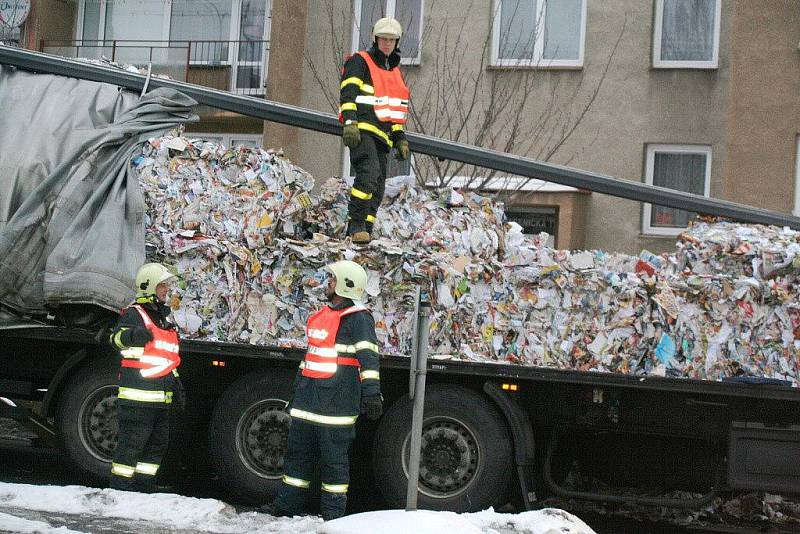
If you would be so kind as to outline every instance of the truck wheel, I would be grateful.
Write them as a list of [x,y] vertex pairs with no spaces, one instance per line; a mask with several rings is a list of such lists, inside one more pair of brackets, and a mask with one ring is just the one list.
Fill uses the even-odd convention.
[[73,469],[82,479],[91,484],[106,484],[110,473],[110,465],[112,454],[116,447],[118,430],[116,414],[117,386],[117,366],[88,366],[76,374],[65,386],[55,414],[60,449],[71,465]]
[[209,452],[216,472],[229,491],[244,504],[263,504],[271,500],[277,493],[283,473],[283,459],[287,446],[288,430],[291,418],[284,410],[289,398],[294,378],[294,372],[281,370],[265,374],[254,374],[243,377],[228,387],[217,402],[209,428]]
[[[501,414],[487,398],[467,388],[453,385],[432,385],[426,393],[422,434],[418,504],[419,508],[460,512],[470,512],[482,510],[497,504],[504,504],[512,473],[512,448],[509,434]],[[373,452],[375,476],[389,507],[402,508],[405,504],[408,479],[408,468],[413,405],[408,396],[404,396],[393,405],[382,418],[375,438]]]

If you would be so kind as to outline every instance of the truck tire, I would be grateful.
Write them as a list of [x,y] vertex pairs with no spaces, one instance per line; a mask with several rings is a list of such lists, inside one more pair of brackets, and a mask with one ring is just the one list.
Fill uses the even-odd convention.
[[267,503],[276,496],[283,473],[283,458],[285,453],[289,426],[291,419],[285,410],[291,391],[295,372],[288,370],[276,370],[269,373],[260,373],[244,376],[225,389],[216,404],[209,427],[209,453],[215,470],[221,481],[235,498],[242,503],[255,505]]
[[[465,387],[444,384],[431,386],[426,393],[422,434],[418,504],[418,508],[459,512],[472,512],[503,504],[512,478],[512,447],[509,433],[502,415],[487,398]],[[373,450],[373,462],[376,479],[389,508],[404,508],[407,493],[408,469],[413,404],[407,395],[393,404],[383,417],[376,433]]]
[[111,457],[116,447],[118,430],[116,414],[117,384],[118,367],[109,365],[90,365],[72,377],[64,386],[56,409],[55,418],[58,431],[58,442],[61,450],[71,467],[83,481],[89,484],[100,485],[106,484],[109,478]]

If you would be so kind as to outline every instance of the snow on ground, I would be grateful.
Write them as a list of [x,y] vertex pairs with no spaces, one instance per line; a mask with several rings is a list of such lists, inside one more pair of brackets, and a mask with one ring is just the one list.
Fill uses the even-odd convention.
[[[468,534],[475,533],[498,534],[594,534],[593,530],[575,516],[559,509],[547,509],[516,514],[499,514],[490,509],[482,512],[459,514],[448,512],[387,510],[353,515],[325,523],[316,516],[279,518],[256,512],[238,512],[231,506],[219,500],[187,497],[171,494],[145,494],[79,486],[40,486],[24,484],[0,483],[0,532],[67,534],[98,531],[100,523],[104,532],[154,532],[169,530],[174,532],[221,533],[361,534],[367,532],[386,534]],[[82,530],[81,525],[87,528],[94,525],[91,530]]]

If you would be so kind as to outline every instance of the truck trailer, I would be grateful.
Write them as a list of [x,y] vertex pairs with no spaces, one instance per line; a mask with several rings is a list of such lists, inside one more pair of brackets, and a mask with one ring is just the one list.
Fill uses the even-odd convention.
[[[473,512],[510,502],[520,509],[529,509],[548,494],[583,500],[675,507],[699,508],[730,491],[765,491],[784,494],[800,493],[800,389],[777,380],[763,379],[717,381],[605,373],[433,358],[428,362],[419,485],[419,508]],[[35,408],[6,408],[7,414],[27,422],[59,447],[72,467],[87,483],[105,484],[116,440],[115,413],[118,355],[97,336],[113,317],[112,312],[66,306],[42,315],[4,310],[0,322],[0,395]],[[180,452],[185,466],[202,470],[206,465],[241,503],[259,504],[270,500],[280,484],[289,418],[285,409],[302,351],[294,348],[187,339],[181,342],[181,369],[188,401],[179,419]],[[752,222],[800,228],[799,218],[723,201],[612,178],[420,135],[408,134],[413,151],[636,200]],[[409,357],[384,354],[381,361],[381,383],[387,411],[378,422],[359,421],[353,455],[353,499],[368,498],[377,486],[387,507],[402,507],[406,498],[412,405],[409,395]],[[132,92],[157,87],[173,88],[200,103],[246,115],[336,135],[341,129],[332,115],[81,62],[0,46],[0,67],[115,85]],[[601,480],[611,489],[601,491],[574,480]]]

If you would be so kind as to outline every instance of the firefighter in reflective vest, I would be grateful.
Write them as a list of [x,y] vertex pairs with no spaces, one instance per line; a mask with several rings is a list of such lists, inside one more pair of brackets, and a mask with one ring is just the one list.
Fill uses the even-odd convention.
[[367,281],[366,271],[354,261],[338,261],[325,268],[330,273],[325,290],[330,304],[309,317],[306,329],[308,348],[299,370],[289,411],[292,421],[289,432],[282,484],[276,500],[261,509],[273,515],[288,516],[301,514],[309,485],[317,464],[321,463],[320,478],[321,484],[320,511],[324,520],[344,516],[349,482],[349,449],[355,437],[355,425],[360,412],[373,421],[382,415],[382,399],[380,391],[378,346],[373,317],[362,302]]
[[410,92],[404,82],[399,68],[400,56],[397,46],[402,34],[402,28],[399,22],[392,18],[382,18],[376,22],[372,32],[374,44],[368,51],[360,51],[350,57],[344,64],[340,85],[340,120],[343,124],[343,142],[350,150],[351,171],[355,176],[348,207],[349,223],[347,233],[354,243],[368,243],[371,239],[371,233],[385,189],[387,155],[392,146],[396,147],[398,159],[407,160],[411,152],[403,130],[407,120]]
[[177,368],[180,363],[177,331],[168,323],[169,307],[165,305],[170,283],[175,277],[166,267],[157,263],[147,263],[140,268],[136,276],[136,302],[122,311],[121,316],[110,335],[110,343],[121,352],[121,364],[117,402],[118,442],[112,461],[110,487],[125,490],[154,491],[156,478],[168,443],[170,421],[170,409],[174,392],[179,386]]

